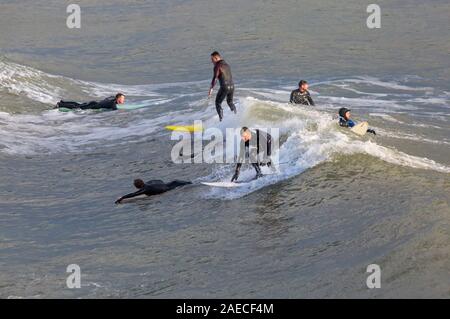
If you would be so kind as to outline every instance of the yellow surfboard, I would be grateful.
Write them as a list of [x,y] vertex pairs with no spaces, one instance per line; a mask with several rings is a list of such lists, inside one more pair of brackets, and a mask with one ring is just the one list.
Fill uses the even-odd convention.
[[168,126],[164,127],[168,130],[175,131],[198,132],[203,131],[203,127],[200,125],[174,125],[170,126]]

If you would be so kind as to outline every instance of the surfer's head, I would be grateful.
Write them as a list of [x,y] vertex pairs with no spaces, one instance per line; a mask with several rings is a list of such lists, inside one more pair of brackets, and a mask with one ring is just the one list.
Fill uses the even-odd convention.
[[252,136],[251,132],[248,127],[242,127],[241,132],[241,137],[244,142],[246,142],[250,140]]
[[350,109],[345,108],[341,108],[338,113],[340,117],[344,118],[346,120],[350,119],[351,116]]
[[116,103],[117,104],[123,104],[125,101],[125,95],[121,93],[117,93],[115,97]]
[[141,189],[144,188],[145,184],[143,180],[141,179],[135,179],[133,185],[134,183],[134,185],[137,189]]
[[211,62],[215,64],[216,63],[220,61],[222,59],[220,53],[216,51],[215,50],[212,54],[211,52]]
[[299,87],[300,91],[304,92],[304,91],[308,90],[309,86],[308,82],[305,80],[301,80],[299,83]]

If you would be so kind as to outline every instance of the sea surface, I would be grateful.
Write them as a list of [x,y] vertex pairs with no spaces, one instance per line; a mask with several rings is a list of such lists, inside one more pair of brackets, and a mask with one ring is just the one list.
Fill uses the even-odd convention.
[[[446,0],[377,1],[381,8],[381,29],[369,29],[366,25],[368,1],[299,1],[197,0],[193,1],[81,0],[81,29],[66,28],[66,1],[1,0],[0,9],[0,298],[446,298],[450,298],[450,3]],[[199,183],[206,181],[229,181],[235,165],[225,163],[175,164],[170,157],[175,143],[165,125],[190,124],[201,119],[207,128],[238,128],[242,126],[280,129],[277,172],[238,188],[210,188]],[[206,100],[213,69],[208,56],[217,49],[231,66],[236,86],[235,101],[239,112],[235,116],[224,103],[225,120],[219,124],[213,100]],[[59,99],[86,101],[105,98],[120,91],[126,94],[128,105],[141,108],[111,112],[60,112],[52,108]],[[133,191],[133,179],[191,180],[194,184],[161,195],[114,205],[116,198]],[[366,120],[378,134],[359,137],[337,125],[337,109],[348,106],[356,121]],[[315,107],[288,105],[289,95],[300,79],[308,79]],[[68,264],[81,266],[81,289],[69,289],[66,284]],[[381,289],[369,289],[366,284],[368,264],[381,266]],[[242,180],[254,175],[251,167],[243,166]]]

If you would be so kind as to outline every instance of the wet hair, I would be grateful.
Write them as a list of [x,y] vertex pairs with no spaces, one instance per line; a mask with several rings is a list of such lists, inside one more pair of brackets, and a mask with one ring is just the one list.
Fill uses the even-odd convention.
[[117,93],[115,97],[116,100],[121,97],[126,95],[122,94],[124,93]]
[[241,128],[241,134],[243,134],[245,132],[249,130],[249,128],[244,126],[244,127]]
[[145,184],[143,180],[141,179],[135,179],[133,183],[136,188],[140,189],[144,188]]
[[211,56],[214,57],[220,57],[221,56],[219,52],[217,51],[215,51],[211,53]]
[[298,83],[299,87],[300,87],[305,84],[309,84],[308,83],[306,80],[303,80],[299,81],[299,85]]

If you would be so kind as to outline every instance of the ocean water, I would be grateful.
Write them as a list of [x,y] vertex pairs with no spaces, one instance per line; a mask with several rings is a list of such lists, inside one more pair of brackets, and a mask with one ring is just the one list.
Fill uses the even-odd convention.
[[[159,1],[115,0],[80,1],[83,22],[79,31],[66,28],[66,4],[56,1],[15,0],[0,3],[0,197],[0,298],[164,298],[316,298],[449,298],[448,276],[450,269],[450,86],[449,2],[436,0],[425,3],[413,0],[379,3],[382,11],[382,29],[370,30],[365,26],[367,1]],[[199,182],[231,179],[233,164],[173,164],[170,155],[174,143],[165,125],[188,124],[201,119],[207,127],[225,128],[245,126],[280,129],[279,165],[276,173],[238,188],[222,189],[203,186]],[[208,57],[212,50],[220,50],[231,65],[236,84],[237,116],[225,106],[225,120],[219,124],[213,100],[205,100],[213,70]],[[128,104],[143,106],[133,110],[97,113],[90,111],[62,113],[52,108],[59,99],[92,100],[112,95],[119,91],[126,93]],[[116,198],[133,190],[132,181],[136,179],[192,180],[194,184],[157,196],[114,205]],[[336,125],[336,111],[343,106],[350,108],[355,119],[368,121],[378,134],[359,138]],[[292,106],[286,103],[298,80],[307,78],[316,107]],[[383,272],[381,289],[368,289],[366,267],[377,263]],[[78,263],[82,272],[80,289],[66,288],[66,267]],[[251,177],[255,172],[245,166],[241,178]]]

